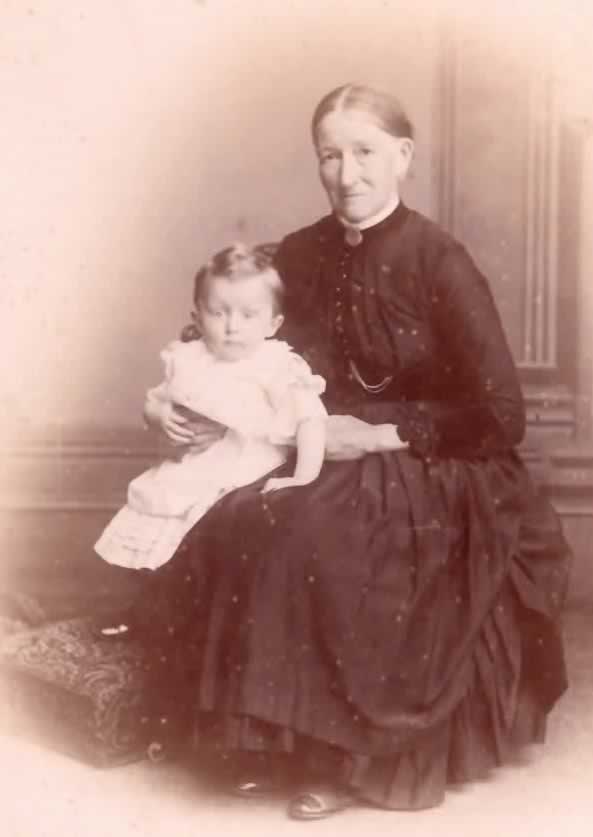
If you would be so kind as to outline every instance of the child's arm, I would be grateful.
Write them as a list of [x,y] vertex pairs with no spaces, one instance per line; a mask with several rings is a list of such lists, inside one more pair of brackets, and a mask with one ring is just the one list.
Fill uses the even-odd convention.
[[324,460],[326,436],[326,416],[316,416],[306,418],[298,424],[296,435],[296,454],[297,460],[294,475],[290,477],[268,479],[261,491],[266,492],[288,487],[305,485],[314,481],[319,475]]

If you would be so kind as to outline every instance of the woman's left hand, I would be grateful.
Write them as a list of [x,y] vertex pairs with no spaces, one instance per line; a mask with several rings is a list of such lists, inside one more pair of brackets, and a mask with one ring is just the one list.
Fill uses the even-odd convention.
[[395,424],[372,425],[352,416],[342,415],[333,415],[328,417],[327,426],[326,452],[325,459],[334,461],[358,459],[369,453],[397,450],[407,448],[407,444],[400,439]]

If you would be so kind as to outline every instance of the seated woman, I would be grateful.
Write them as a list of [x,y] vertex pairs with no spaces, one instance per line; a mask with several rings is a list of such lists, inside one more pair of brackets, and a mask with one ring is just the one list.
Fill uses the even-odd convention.
[[[332,214],[284,238],[275,261],[288,290],[286,338],[328,382],[327,458],[317,482],[264,495],[258,482],[228,495],[190,532],[171,563],[152,575],[154,600],[146,605],[153,637],[169,635],[179,675],[176,707],[186,706],[198,742],[210,736],[221,750],[253,756],[235,788],[246,795],[258,795],[272,787],[277,759],[295,763],[307,782],[289,802],[288,813],[298,819],[320,818],[359,803],[397,809],[420,809],[441,803],[447,783],[475,779],[512,757],[521,746],[543,739],[546,717],[566,686],[559,618],[570,556],[555,514],[535,490],[514,447],[523,439],[525,418],[520,385],[489,286],[462,245],[428,219],[403,204],[399,189],[413,155],[412,126],[395,98],[365,87],[348,85],[330,92],[318,105],[312,121],[313,141]],[[206,422],[190,428],[171,406],[147,403],[147,416],[175,441],[209,444],[221,429]]]

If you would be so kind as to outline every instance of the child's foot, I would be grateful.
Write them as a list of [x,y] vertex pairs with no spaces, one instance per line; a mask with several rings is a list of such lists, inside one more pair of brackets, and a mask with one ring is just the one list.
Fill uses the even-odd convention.
[[131,629],[129,625],[122,623],[115,625],[108,625],[100,628],[99,631],[100,635],[104,637],[109,638],[113,637],[116,638],[128,635]]
[[106,639],[120,639],[127,638],[134,634],[134,628],[132,620],[127,615],[120,615],[119,617],[105,618],[97,623],[95,628],[95,632],[98,637]]
[[243,753],[243,758],[239,757],[232,780],[230,790],[233,795],[249,799],[260,799],[272,796],[281,791],[286,783],[286,778],[280,764],[267,754],[249,754]]

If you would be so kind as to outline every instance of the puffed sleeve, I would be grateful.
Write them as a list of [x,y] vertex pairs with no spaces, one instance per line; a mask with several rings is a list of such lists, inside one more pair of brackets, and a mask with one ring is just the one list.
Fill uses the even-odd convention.
[[483,457],[507,450],[521,442],[525,429],[525,413],[522,393],[515,366],[494,300],[487,282],[462,246],[456,245],[447,249],[437,267],[431,282],[431,325],[435,335],[439,359],[446,358],[445,370],[451,385],[451,400],[417,401],[397,405],[396,414],[400,438],[409,442],[412,450],[426,456],[448,456]]
[[184,344],[178,340],[173,340],[160,352],[160,357],[164,371],[164,377],[166,381],[170,381],[173,376],[175,361],[176,356]]
[[179,346],[182,344],[176,340],[171,342],[159,353],[163,368],[163,379],[157,386],[150,388],[147,392],[146,398],[147,402],[158,400],[165,400],[169,397],[168,386],[173,377],[174,363],[174,359]]
[[266,393],[275,414],[268,437],[275,442],[293,440],[298,424],[309,418],[327,418],[327,413],[320,396],[324,393],[326,385],[324,378],[314,373],[308,363],[300,356],[287,348],[286,356],[277,372],[266,386]]

